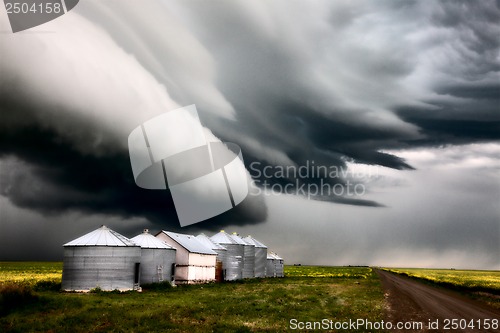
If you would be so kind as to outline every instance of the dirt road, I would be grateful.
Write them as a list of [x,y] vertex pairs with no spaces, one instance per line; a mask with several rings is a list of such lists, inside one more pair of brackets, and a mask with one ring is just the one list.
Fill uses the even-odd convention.
[[[500,326],[500,311],[469,299],[455,292],[433,287],[414,280],[383,271],[377,269],[376,273],[380,276],[387,300],[387,320],[394,324],[400,322],[419,321],[423,323],[423,329],[410,330],[398,329],[393,329],[394,332],[500,332],[500,327],[491,326],[495,319]],[[429,323],[433,324],[438,329],[429,329]],[[491,323],[489,329],[487,323]],[[454,318],[456,322],[450,321]]]

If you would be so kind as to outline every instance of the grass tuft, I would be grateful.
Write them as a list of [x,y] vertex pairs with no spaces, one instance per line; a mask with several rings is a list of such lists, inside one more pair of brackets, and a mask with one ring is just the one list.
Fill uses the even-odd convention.
[[5,314],[18,308],[22,306],[36,301],[38,297],[34,293],[32,289],[29,285],[23,284],[7,283],[3,283],[0,287],[0,314]]
[[144,291],[165,291],[173,289],[173,287],[170,282],[166,281],[159,283],[147,284],[141,285],[141,287],[143,290]]

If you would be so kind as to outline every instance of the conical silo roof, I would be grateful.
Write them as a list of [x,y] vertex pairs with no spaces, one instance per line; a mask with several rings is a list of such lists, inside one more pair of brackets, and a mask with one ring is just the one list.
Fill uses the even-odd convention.
[[251,236],[250,235],[242,239],[249,244],[251,244],[255,246],[257,248],[266,248],[267,250],[267,246],[262,243]]
[[175,249],[156,237],[151,234],[150,234],[148,229],[144,229],[143,233],[132,238],[131,239],[134,243],[138,245],[142,248],[157,249]]
[[220,232],[209,238],[214,242],[220,244],[238,244],[230,235],[223,230],[220,231]]
[[213,250],[226,250],[226,248],[224,246],[217,243],[213,241],[206,235],[202,233],[195,237],[197,238],[197,239],[207,247],[208,247]]
[[78,238],[63,245],[64,246],[117,246],[121,247],[130,246],[138,246],[128,238],[114,231],[103,225],[99,228]]
[[235,231],[234,233],[233,233],[229,235],[236,243],[244,245],[250,245],[248,244],[240,237],[239,236]]
[[283,258],[282,258],[277,254],[274,252],[269,252],[268,255],[269,256],[266,258],[271,259],[283,260]]

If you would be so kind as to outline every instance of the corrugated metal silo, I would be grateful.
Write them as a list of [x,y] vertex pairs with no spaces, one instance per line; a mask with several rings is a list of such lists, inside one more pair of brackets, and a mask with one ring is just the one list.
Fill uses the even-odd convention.
[[140,274],[141,248],[129,239],[114,231],[104,226],[85,235],[63,245],[64,251],[62,285],[62,290],[73,291],[87,291],[97,287],[103,290],[130,290],[139,288]]
[[223,246],[227,249],[226,256],[226,262],[227,264],[225,270],[226,274],[225,279],[229,281],[237,280],[242,278],[243,266],[244,246],[243,244],[239,244],[228,234],[221,230],[222,231],[209,238],[214,242]]
[[174,285],[174,274],[176,254],[176,249],[163,242],[149,233],[148,229],[145,229],[143,233],[132,238],[131,241],[132,241],[141,247],[141,284],[159,283],[162,282],[167,281]]
[[255,246],[255,277],[262,278],[266,277],[267,254],[267,247],[263,243],[250,236],[246,236],[248,237],[243,238],[244,241]]
[[[220,281],[225,280],[226,273],[227,259],[227,249],[222,245],[218,244],[213,241],[205,234],[202,233],[195,237],[203,244],[218,254],[216,260],[218,264],[216,266],[216,281]],[[220,275],[219,272],[218,267],[220,267]]]
[[255,277],[255,271],[254,273],[255,265],[255,246],[244,241],[236,232],[230,235],[237,243],[244,245],[244,249],[243,266],[242,278],[251,278]]
[[275,258],[274,254],[270,252],[267,255],[266,273],[266,277],[276,277]]
[[284,277],[284,259],[279,256],[278,254],[274,253],[273,252],[275,259],[275,271],[276,277]]

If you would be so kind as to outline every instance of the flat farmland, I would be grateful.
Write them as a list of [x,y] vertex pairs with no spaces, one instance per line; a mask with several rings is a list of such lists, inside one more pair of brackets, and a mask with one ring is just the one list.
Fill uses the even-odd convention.
[[61,283],[62,273],[62,262],[0,262],[0,284],[11,283],[23,284],[25,285],[34,286],[38,283],[52,282],[56,284]]
[[0,262],[0,332],[44,332],[48,331],[67,332],[145,332],[158,331],[181,332],[270,332],[289,331],[291,318],[300,321],[320,321],[324,319],[343,321],[355,318],[361,318],[375,322],[384,319],[384,295],[377,275],[369,267],[341,267],[285,266],[285,278],[248,279],[243,281],[171,287],[165,286],[145,287],[143,292],[114,292],[70,293],[60,292],[61,263],[25,263]]
[[482,301],[495,308],[500,310],[500,271],[474,270],[437,269],[412,268],[385,268],[384,270],[401,275],[455,290],[465,293],[469,297]]
[[411,268],[388,268],[384,270],[425,280],[439,284],[454,286],[474,290],[495,291],[500,295],[500,271],[461,270],[449,269],[433,269]]

